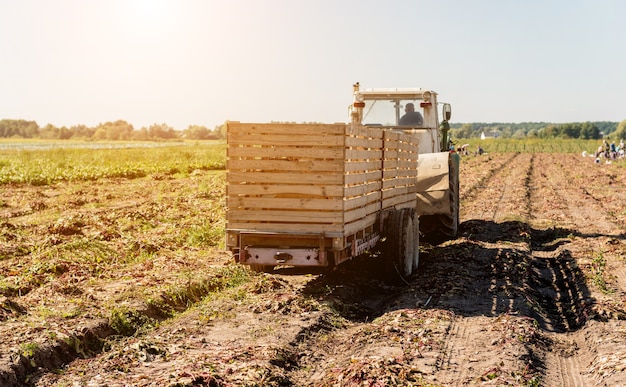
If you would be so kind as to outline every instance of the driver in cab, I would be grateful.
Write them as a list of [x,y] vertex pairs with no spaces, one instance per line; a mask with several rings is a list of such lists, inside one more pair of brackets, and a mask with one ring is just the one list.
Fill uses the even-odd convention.
[[423,123],[423,118],[421,114],[415,111],[414,103],[407,103],[405,106],[405,114],[400,118],[399,125],[402,126],[421,126]]

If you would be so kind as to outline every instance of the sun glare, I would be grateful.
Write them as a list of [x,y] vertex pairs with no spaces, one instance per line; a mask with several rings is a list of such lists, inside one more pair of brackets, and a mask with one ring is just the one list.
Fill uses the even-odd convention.
[[162,30],[167,26],[170,15],[169,6],[174,3],[163,0],[134,0],[127,3],[128,9],[127,9],[129,20],[136,30],[151,33],[155,33],[160,30]]

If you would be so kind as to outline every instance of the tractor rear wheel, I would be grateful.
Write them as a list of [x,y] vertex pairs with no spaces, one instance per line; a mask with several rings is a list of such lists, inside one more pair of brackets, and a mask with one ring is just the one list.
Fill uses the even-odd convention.
[[419,236],[417,224],[418,221],[414,209],[402,209],[393,212],[387,221],[387,236],[385,253],[386,259],[389,265],[392,277],[395,274],[405,279],[411,276],[419,261]]

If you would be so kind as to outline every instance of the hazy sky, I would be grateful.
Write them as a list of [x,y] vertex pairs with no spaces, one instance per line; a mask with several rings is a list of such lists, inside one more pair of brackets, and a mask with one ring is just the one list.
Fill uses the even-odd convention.
[[0,0],[0,118],[35,120],[41,127],[49,123],[58,126],[89,125],[122,119],[139,128],[162,122],[180,130],[194,124],[212,128],[228,120],[251,122],[284,121],[347,122],[347,106],[351,102],[352,84],[358,80],[363,87],[421,87],[439,92],[439,100],[453,104],[452,122],[549,122],[620,121],[626,119],[626,0],[439,0],[435,1],[357,0]]

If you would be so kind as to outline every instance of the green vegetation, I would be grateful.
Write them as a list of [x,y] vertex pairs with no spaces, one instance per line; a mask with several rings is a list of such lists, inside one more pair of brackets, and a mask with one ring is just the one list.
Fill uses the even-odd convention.
[[590,155],[602,144],[602,140],[564,139],[560,138],[546,139],[536,138],[514,139],[497,138],[483,140],[477,139],[473,139],[465,141],[453,139],[458,147],[467,143],[470,153],[473,153],[479,145],[488,153],[507,153],[509,152],[516,153],[581,153],[586,150]]
[[60,181],[96,180],[100,178],[134,178],[152,175],[163,175],[188,174],[196,170],[217,170],[225,168],[225,145],[221,142],[204,142],[188,146],[164,146],[152,148],[110,149],[72,149],[60,148],[33,150],[0,150],[0,184],[15,183],[24,183],[36,185],[45,185]]
[[40,347],[41,346],[37,343],[33,342],[28,342],[30,343],[24,343],[20,346],[22,353],[22,355],[28,358],[32,358],[33,357],[35,353],[37,353]]
[[34,121],[3,119],[0,122],[0,138],[45,139],[65,140],[74,139],[97,141],[107,140],[114,141],[127,141],[131,140],[148,141],[178,140],[182,139],[197,140],[212,140],[224,138],[224,125],[218,126],[212,130],[203,126],[193,125],[182,131],[178,131],[166,124],[154,124],[137,130],[129,123],[123,120],[101,123],[93,128],[85,125],[77,125],[70,127],[59,127],[49,124],[42,128]]
[[148,317],[137,311],[123,306],[116,307],[111,310],[109,318],[109,323],[112,329],[117,333],[124,336],[130,336],[134,334],[144,326],[152,326],[156,325],[156,321]]
[[605,273],[606,261],[603,253],[601,252],[592,260],[591,270],[593,274],[592,280],[593,284],[605,294],[611,293],[611,291],[608,287],[605,278]]
[[626,138],[626,120],[619,122],[607,121],[557,124],[542,122],[504,123],[451,123],[451,133],[454,138],[470,139],[473,138],[480,138],[483,133],[486,137],[509,138],[515,138],[519,139],[528,138],[550,138],[579,139],[583,140],[590,139],[600,139],[604,136],[617,140]]

